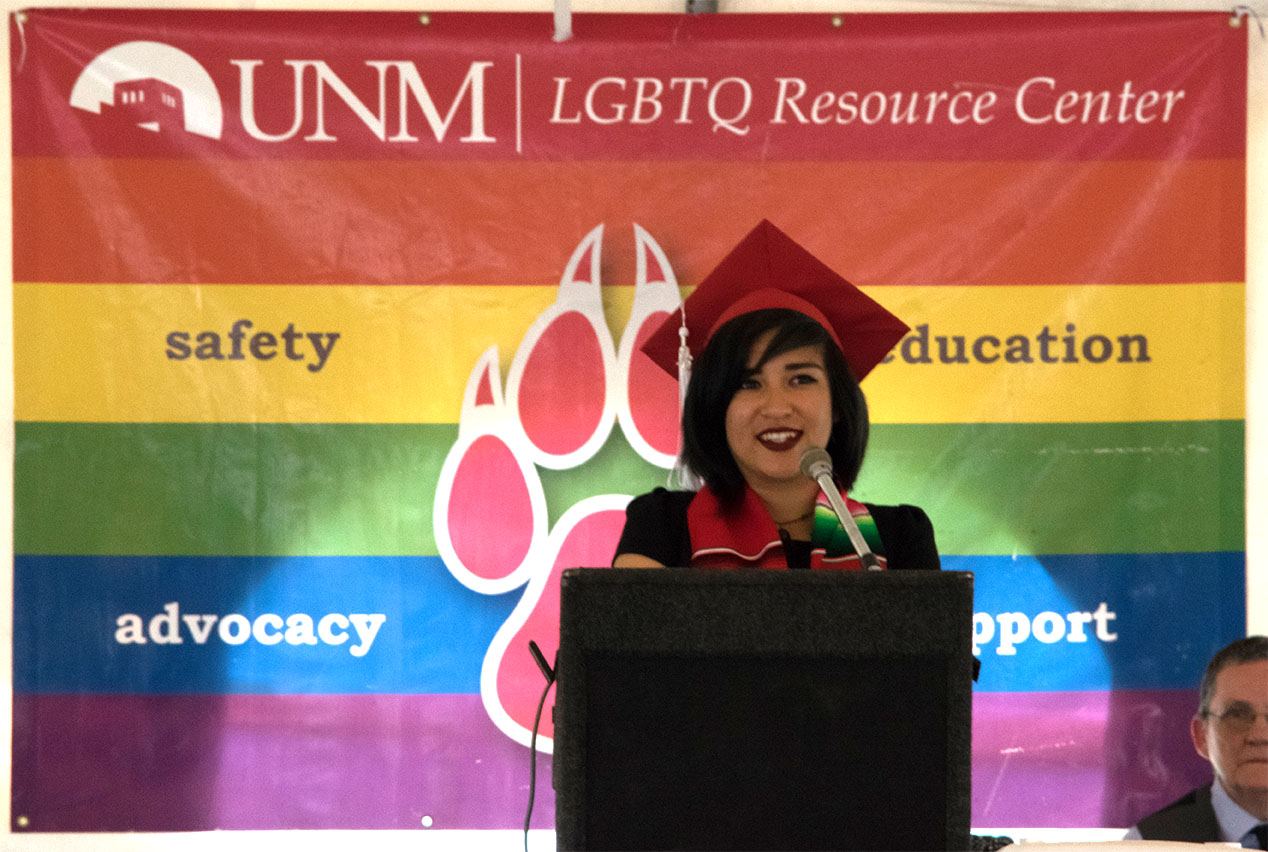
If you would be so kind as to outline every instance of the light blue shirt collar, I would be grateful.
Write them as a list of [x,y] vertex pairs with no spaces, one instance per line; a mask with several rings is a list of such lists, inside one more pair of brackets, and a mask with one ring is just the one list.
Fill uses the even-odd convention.
[[1223,842],[1239,843],[1244,835],[1262,821],[1243,809],[1229,797],[1218,777],[1212,784],[1211,800],[1213,809],[1221,831]]

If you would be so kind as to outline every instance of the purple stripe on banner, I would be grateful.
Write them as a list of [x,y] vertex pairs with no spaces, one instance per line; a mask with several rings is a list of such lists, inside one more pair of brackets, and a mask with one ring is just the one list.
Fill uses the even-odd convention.
[[980,826],[1126,827],[1212,778],[1209,765],[1193,750],[1188,727],[1198,699],[1195,690],[1031,693],[979,693],[974,696],[972,759],[972,825]]
[[[23,832],[309,829],[418,829],[427,816],[432,829],[521,829],[528,797],[529,751],[501,734],[488,719],[478,695],[382,695],[70,696],[14,695],[13,824],[24,818]],[[540,755],[533,828],[551,828],[555,815],[549,755]]]
[[[21,831],[133,831],[301,829],[409,829],[430,817],[433,829],[515,829],[521,827],[528,794],[529,753],[493,727],[476,695],[229,695],[225,696],[37,695],[15,695],[12,818]],[[974,697],[972,823],[978,826],[1125,827],[1211,778],[1209,768],[1191,747],[1187,728],[1196,698],[1193,690],[1035,693],[979,693]],[[534,828],[551,828],[555,814],[549,755],[539,756]]]

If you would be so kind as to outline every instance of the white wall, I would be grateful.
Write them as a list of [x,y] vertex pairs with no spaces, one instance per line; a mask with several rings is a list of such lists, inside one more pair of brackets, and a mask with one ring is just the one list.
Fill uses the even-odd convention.
[[[1249,62],[1247,269],[1246,339],[1247,343],[1247,453],[1246,492],[1248,633],[1268,633],[1268,530],[1257,525],[1268,507],[1268,406],[1255,391],[1268,393],[1268,344],[1261,338],[1268,330],[1268,41],[1259,25],[1268,26],[1268,0],[1251,4]],[[373,848],[377,850],[514,850],[524,848],[520,832],[318,832],[209,833],[178,835],[8,835],[10,756],[6,747],[0,759],[0,850],[170,850],[194,852],[232,848],[237,852]],[[11,682],[13,405],[11,192],[8,73],[0,89],[0,184],[6,193],[0,203],[0,435],[0,544],[5,566],[0,583],[0,737],[9,742]],[[981,2],[949,0],[718,0],[718,13],[823,12],[913,12],[1227,10],[1232,14],[1233,4],[1200,0],[1017,0],[1013,2]],[[38,7],[154,8],[429,10],[548,12],[556,7],[548,0],[440,0],[435,7],[399,0],[378,0],[372,3],[289,0],[222,2],[215,0],[124,0],[40,0]],[[574,0],[572,12],[680,13],[685,10],[687,0]],[[1045,841],[1115,839],[1122,833],[1112,830],[1031,831],[1011,836]],[[553,848],[552,834],[534,832],[530,844],[533,851]],[[21,45],[0,45],[4,69],[9,67],[9,53]],[[6,0],[0,6],[7,16],[23,7]]]

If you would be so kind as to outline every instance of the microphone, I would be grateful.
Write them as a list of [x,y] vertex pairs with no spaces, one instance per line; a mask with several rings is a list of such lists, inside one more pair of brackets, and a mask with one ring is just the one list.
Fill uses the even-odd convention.
[[881,570],[877,560],[864,539],[854,519],[835,485],[833,478],[833,462],[828,452],[824,448],[812,447],[804,452],[799,462],[800,471],[806,476],[817,483],[827,498],[842,527],[845,531],[860,559],[861,564],[866,570],[873,571]]

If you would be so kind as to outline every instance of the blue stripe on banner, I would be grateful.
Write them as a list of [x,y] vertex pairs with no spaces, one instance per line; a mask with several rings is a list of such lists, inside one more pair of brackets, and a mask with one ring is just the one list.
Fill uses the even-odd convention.
[[[491,597],[472,593],[451,577],[438,557],[101,557],[30,555],[15,557],[14,689],[23,693],[186,693],[291,694],[378,693],[477,694],[481,662],[492,636],[509,614],[520,592]],[[943,557],[944,568],[975,573],[975,643],[983,665],[978,692],[1013,692],[1193,688],[1212,652],[1245,632],[1244,553]]]
[[1245,555],[1241,552],[1032,556],[944,556],[943,569],[972,571],[975,575],[974,645],[982,661],[978,692],[1076,691],[1118,689],[1194,689],[1211,654],[1230,641],[1245,635]]
[[481,661],[492,637],[510,613],[519,592],[490,597],[471,592],[450,576],[439,557],[170,557],[18,555],[15,559],[14,688],[19,693],[227,693],[236,694],[377,693],[478,694]]

